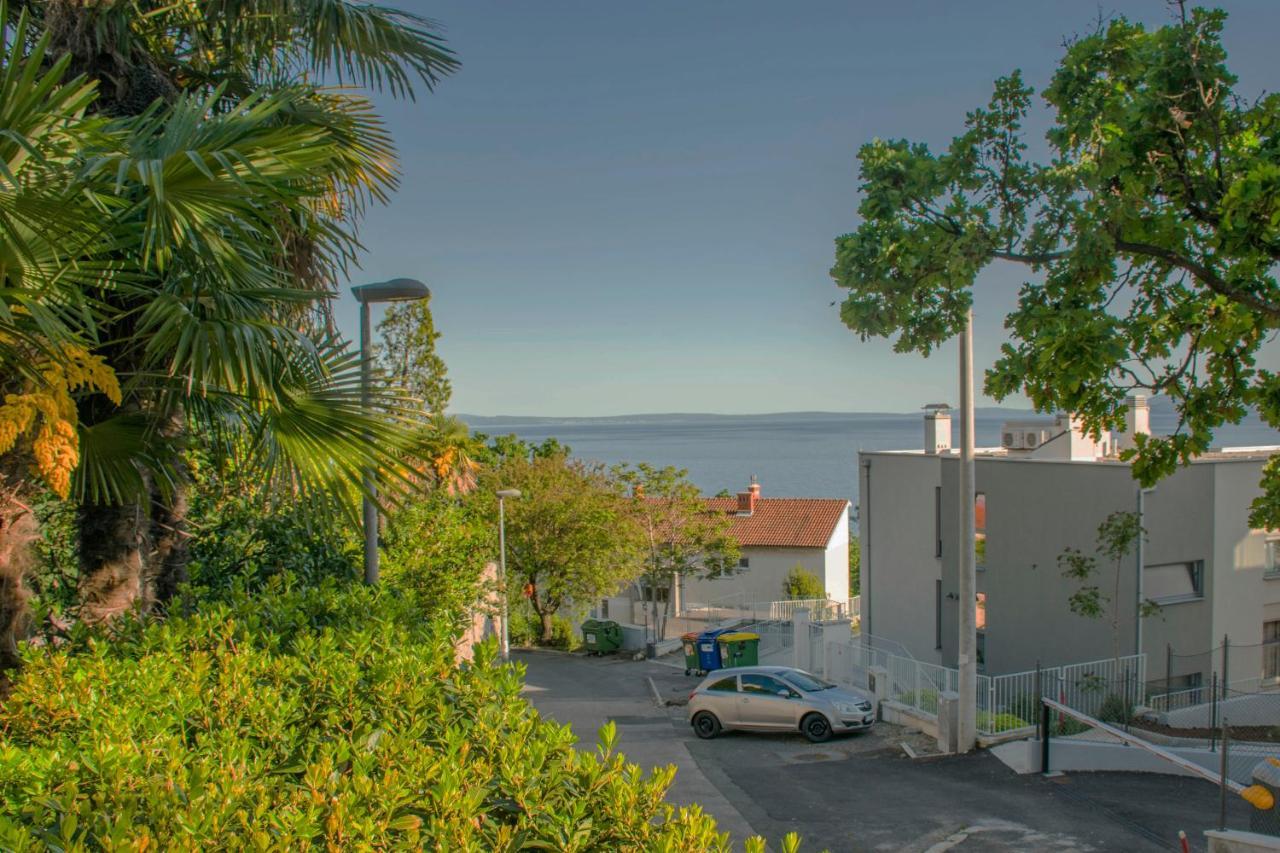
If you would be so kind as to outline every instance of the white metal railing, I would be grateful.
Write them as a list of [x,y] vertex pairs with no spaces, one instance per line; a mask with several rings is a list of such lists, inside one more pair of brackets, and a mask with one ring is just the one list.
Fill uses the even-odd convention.
[[746,600],[743,593],[736,593],[710,602],[685,602],[677,615],[681,618],[710,622],[740,619],[791,621],[797,609],[808,609],[812,621],[823,621],[860,618],[860,596],[845,600],[827,599],[780,600],[759,602]]
[[[1108,702],[1122,701],[1130,707],[1137,705],[1145,679],[1146,655],[1115,658],[997,676],[978,675],[977,730],[987,737],[1033,730],[1042,694],[1096,717]],[[822,651],[822,671],[828,680],[865,690],[870,688],[869,672],[874,666],[887,672],[888,684],[884,696],[927,716],[936,716],[942,692],[959,692],[959,670],[914,659],[901,647],[864,634],[845,641],[827,641]]]
[[978,731],[986,736],[1034,729],[1040,694],[1046,696],[1092,716],[1105,712],[1109,703],[1126,712],[1141,703],[1146,671],[1146,654],[1112,658],[996,676],[980,675],[978,679]]

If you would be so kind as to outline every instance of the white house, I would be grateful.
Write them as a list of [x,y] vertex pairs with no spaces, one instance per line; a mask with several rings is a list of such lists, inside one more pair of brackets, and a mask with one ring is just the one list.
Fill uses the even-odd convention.
[[[1230,681],[1280,681],[1280,536],[1248,526],[1249,503],[1258,495],[1262,466],[1280,447],[1224,448],[1204,455],[1150,489],[1142,491],[1116,453],[1148,430],[1146,402],[1132,399],[1125,433],[1093,440],[1070,418],[1009,421],[1001,430],[1001,447],[978,449],[975,467],[975,519],[978,530],[977,612],[979,667],[991,675],[1111,656],[1117,639],[1121,654],[1148,653],[1148,680],[1166,680],[1173,689],[1207,683],[1214,666],[1207,651],[1231,637]],[[950,422],[945,410],[933,409],[925,415],[925,449],[860,453],[860,516],[863,630],[901,643],[918,659],[954,667],[957,658],[959,503],[959,457],[950,447]],[[1094,553],[1098,524],[1114,511],[1139,511],[1147,537],[1119,566],[1118,588],[1115,565],[1100,558],[1097,585],[1120,605],[1118,639],[1108,618],[1090,619],[1072,613],[1067,601],[1080,582],[1064,577],[1057,558],[1068,548]],[[1159,605],[1157,612],[1139,619],[1140,601]]]
[[739,544],[741,555],[738,569],[727,577],[704,579],[693,576],[678,579],[675,603],[677,610],[715,602],[733,595],[747,602],[769,602],[785,598],[784,582],[789,570],[798,565],[817,576],[823,583],[828,598],[843,601],[849,597],[849,501],[840,499],[796,498],[763,498],[758,483],[752,483],[748,490],[731,497],[705,499],[710,511],[728,516],[731,520],[730,534]]
[[[706,605],[764,603],[785,599],[784,582],[789,571],[798,564],[821,580],[828,598],[843,601],[849,598],[849,501],[842,499],[798,498],[762,498],[758,482],[736,496],[704,498],[708,511],[729,517],[729,532],[741,548],[738,568],[727,575],[711,579],[689,576],[677,578],[670,589],[656,590],[658,602],[670,601],[671,616]],[[639,596],[627,589],[615,597],[603,600],[597,613],[603,617],[636,623],[643,621]]]

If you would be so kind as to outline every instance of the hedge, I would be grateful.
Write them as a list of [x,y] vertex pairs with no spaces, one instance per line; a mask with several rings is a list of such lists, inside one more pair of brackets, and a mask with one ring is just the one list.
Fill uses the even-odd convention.
[[112,638],[81,633],[59,650],[26,649],[24,667],[0,709],[0,848],[17,850],[152,849],[275,849],[325,846],[331,849],[552,850],[726,850],[728,839],[697,806],[677,811],[662,800],[675,770],[669,767],[646,776],[614,751],[614,729],[603,729],[596,752],[578,751],[569,728],[544,719],[522,699],[519,669],[494,665],[492,645],[481,648],[472,666],[455,667],[449,632],[426,623],[408,596],[329,582],[320,588],[275,590],[253,596],[234,591],[186,616],[148,624],[130,623]]

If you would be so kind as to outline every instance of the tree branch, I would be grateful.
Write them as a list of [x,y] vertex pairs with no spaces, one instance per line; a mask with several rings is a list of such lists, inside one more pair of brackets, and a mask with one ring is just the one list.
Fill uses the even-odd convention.
[[1164,247],[1143,243],[1127,241],[1117,237],[1114,244],[1118,250],[1161,260],[1173,266],[1187,271],[1212,291],[1262,314],[1273,320],[1280,320],[1280,305],[1273,304],[1233,287],[1210,268]]

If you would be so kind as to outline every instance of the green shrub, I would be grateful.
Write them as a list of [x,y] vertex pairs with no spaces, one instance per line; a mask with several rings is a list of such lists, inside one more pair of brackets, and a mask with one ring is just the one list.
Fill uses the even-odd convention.
[[576,622],[567,617],[557,614],[552,616],[552,640],[544,645],[541,641],[542,627],[540,619],[527,604],[522,602],[511,611],[509,618],[509,639],[512,646],[542,646],[570,651],[580,648],[583,644],[580,628],[580,621]]
[[1026,720],[1011,713],[1000,713],[993,715],[988,711],[979,711],[977,715],[977,725],[980,730],[993,733],[1001,733],[1026,728],[1033,725]]
[[279,576],[254,598],[237,591],[166,623],[125,623],[110,642],[79,629],[61,650],[25,649],[25,664],[0,712],[0,850],[172,849],[389,849],[724,850],[728,841],[696,807],[676,811],[662,800],[674,771],[669,767],[646,777],[614,752],[615,731],[605,727],[596,753],[575,750],[570,729],[543,719],[522,700],[520,670],[495,665],[492,643],[479,647],[474,665],[455,667],[451,629],[426,622],[409,595],[329,582],[319,588],[293,589]]
[[915,707],[927,713],[936,714],[938,709],[938,691],[931,689],[925,689],[920,692],[918,704],[916,693],[912,691],[905,692],[897,701],[910,706]]
[[1112,693],[1105,697],[1098,712],[1098,719],[1104,722],[1119,723],[1127,723],[1133,717],[1133,705],[1123,696]]

